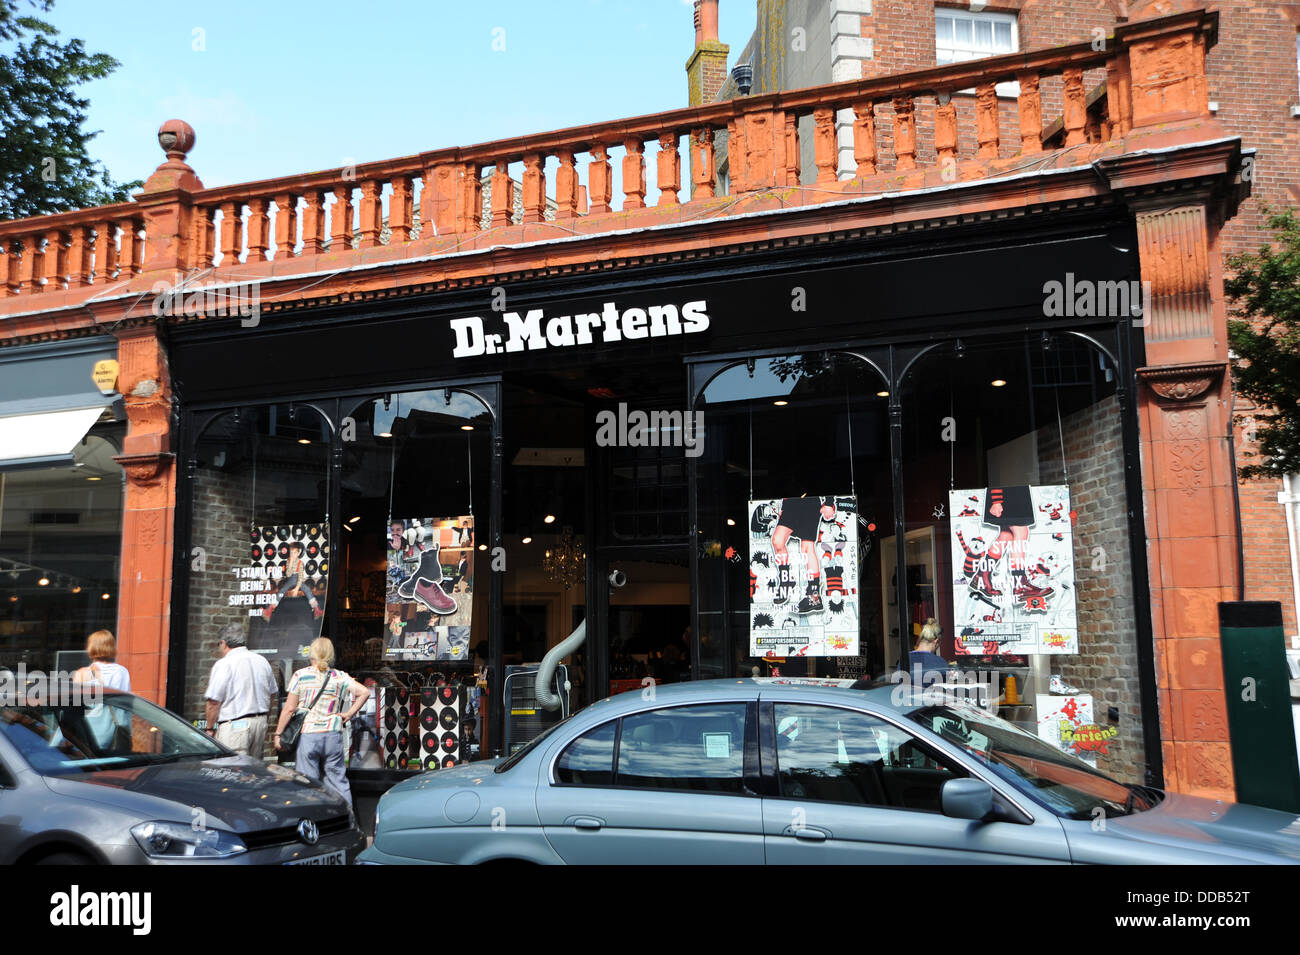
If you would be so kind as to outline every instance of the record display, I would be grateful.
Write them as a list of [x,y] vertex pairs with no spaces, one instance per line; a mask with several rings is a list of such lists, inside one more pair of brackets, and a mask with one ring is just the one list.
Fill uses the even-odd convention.
[[466,703],[466,696],[464,687],[446,685],[437,687],[425,687],[420,693],[420,720],[421,732],[420,749],[424,756],[423,762],[425,769],[437,769],[459,764],[464,750],[462,734]]

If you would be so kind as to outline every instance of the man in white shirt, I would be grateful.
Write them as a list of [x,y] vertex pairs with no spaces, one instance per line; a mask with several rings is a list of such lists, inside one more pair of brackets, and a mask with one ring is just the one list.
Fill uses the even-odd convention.
[[262,758],[264,754],[268,716],[277,695],[277,685],[273,671],[264,656],[247,650],[245,629],[237,624],[228,624],[219,631],[216,661],[205,693],[207,730],[218,742],[239,753]]

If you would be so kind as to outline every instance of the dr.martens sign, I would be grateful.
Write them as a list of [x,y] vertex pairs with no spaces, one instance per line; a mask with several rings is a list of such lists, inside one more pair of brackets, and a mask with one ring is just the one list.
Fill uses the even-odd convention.
[[587,345],[597,342],[606,343],[691,334],[706,331],[710,323],[705,299],[680,305],[669,304],[619,309],[614,301],[606,301],[601,312],[585,312],[547,317],[543,308],[529,309],[523,312],[509,311],[487,320],[479,316],[451,319],[449,323],[455,336],[452,358],[462,358]]

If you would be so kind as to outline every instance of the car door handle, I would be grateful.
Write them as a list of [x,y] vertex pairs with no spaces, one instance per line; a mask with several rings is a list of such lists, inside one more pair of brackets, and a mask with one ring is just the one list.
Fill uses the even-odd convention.
[[793,836],[798,839],[810,842],[825,842],[828,838],[830,834],[826,831],[821,829],[809,827],[795,827],[791,826],[786,828],[783,834]]
[[570,825],[581,830],[598,830],[602,828],[604,824],[604,820],[591,816],[573,816],[566,820],[566,824]]

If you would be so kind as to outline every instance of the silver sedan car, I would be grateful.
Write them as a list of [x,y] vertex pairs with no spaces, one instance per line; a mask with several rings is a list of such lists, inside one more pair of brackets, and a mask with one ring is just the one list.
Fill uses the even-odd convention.
[[232,753],[174,714],[132,694],[106,691],[90,705],[64,682],[42,699],[9,699],[0,704],[0,863],[77,864],[349,864],[365,843],[348,803],[337,793],[287,767]]
[[981,709],[908,687],[851,688],[847,680],[739,679],[669,685],[609,698],[582,710],[509,757],[419,775],[394,787],[379,802],[374,843],[358,861],[373,864],[523,862],[544,864],[1123,863],[1300,863],[1300,817],[1277,811],[1186,796],[1119,782]]

